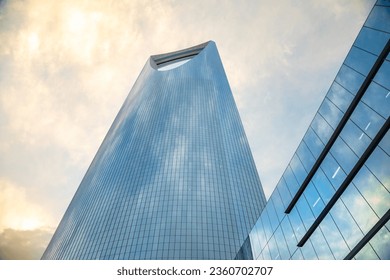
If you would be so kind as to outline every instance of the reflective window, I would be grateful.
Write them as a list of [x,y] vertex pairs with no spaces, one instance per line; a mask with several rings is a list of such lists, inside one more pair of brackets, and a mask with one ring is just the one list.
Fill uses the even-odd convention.
[[278,217],[279,223],[283,219],[285,215],[284,212],[285,208],[281,199],[281,197],[279,193],[279,189],[277,187],[274,191],[273,195],[271,197],[272,200],[275,208],[276,213]]
[[338,108],[340,111],[345,112],[349,106],[352,101],[354,96],[342,86],[335,82],[334,82],[331,87],[327,94],[327,98],[333,102]]
[[389,117],[390,113],[390,91],[381,86],[374,82],[372,82],[366,91],[363,97],[362,96],[362,101],[374,110],[384,118],[386,119]]
[[[360,229],[357,225],[351,214],[345,206],[342,200],[338,200],[331,210],[330,213],[333,219],[349,248],[353,248],[364,236]],[[345,255],[345,251],[341,254]],[[325,234],[326,238],[329,237]]]
[[291,178],[292,182],[295,179],[298,185],[300,186],[306,178],[308,171],[307,172],[302,164],[302,162],[300,159],[295,153],[290,163],[290,166],[293,174]]
[[313,177],[312,181],[316,187],[316,188],[320,195],[324,203],[327,204],[334,194],[335,190],[329,180],[324,173],[321,168],[319,168]]
[[293,230],[297,240],[299,240],[302,238],[306,231],[304,226],[302,222],[302,219],[299,213],[298,212],[296,207],[294,207],[288,216],[289,219]]
[[270,252],[271,259],[275,260],[282,259],[280,254],[278,248],[277,244],[275,240],[275,236],[272,236],[268,243],[269,252]]
[[[366,166],[363,166],[353,180],[353,182],[356,187],[363,196],[366,201],[367,201],[378,217],[382,216],[390,207],[390,195],[389,190],[385,188],[383,184],[378,180],[378,173],[370,171]],[[385,172],[386,166],[380,166],[381,162],[376,163],[374,162],[372,167],[375,172],[374,168],[383,169],[383,172]],[[389,181],[389,176],[387,171],[387,179],[385,180]],[[371,157],[368,160],[370,164],[372,161]],[[380,165],[377,168],[376,165]]]
[[309,260],[314,260],[318,259],[318,257],[313,247],[311,240],[308,240],[305,244],[301,249],[302,254],[304,258],[304,259]]
[[314,118],[311,124],[311,126],[315,132],[318,137],[320,138],[323,143],[327,143],[331,136],[333,132],[333,130],[332,128],[324,119],[319,113],[317,113]]
[[390,230],[389,232],[390,225],[390,221],[388,221],[385,226],[380,229],[377,233],[370,241],[370,243],[376,253],[380,259],[385,260],[390,260]]
[[311,210],[311,205],[310,207],[305,197],[303,196],[301,196],[297,203],[295,207],[297,208],[300,216],[305,226],[306,230],[311,226],[315,219],[315,218]]
[[369,72],[374,64],[377,58],[378,57],[366,51],[356,47],[352,47],[344,63],[357,71],[362,74],[366,76]]
[[356,254],[354,258],[358,260],[378,260],[379,258],[378,256],[370,244],[368,243]]
[[310,206],[313,213],[316,218],[318,217],[324,207],[324,203],[313,183],[310,182],[307,187],[304,193],[304,195],[307,201]]
[[291,258],[293,260],[304,260],[304,258],[300,248],[298,248],[294,253]]
[[285,260],[290,259],[290,255],[285,239],[284,234],[282,231],[281,227],[279,226],[276,231],[275,234],[275,240],[278,246],[280,255],[280,259],[281,259]]
[[389,170],[390,162],[390,158],[381,148],[377,147],[373,152],[366,162],[366,165],[368,168],[388,191],[390,192],[390,177]]
[[386,155],[390,155],[390,132],[388,131],[379,144],[380,147],[388,154]]
[[355,109],[351,116],[351,120],[362,129],[362,131],[366,134],[372,139],[376,136],[377,132],[378,132],[385,121],[383,118],[370,108],[368,106],[361,102],[360,101],[358,105]]
[[283,176],[288,187],[291,193],[295,195],[299,187],[298,183],[292,171],[290,166],[288,166],[283,175]]
[[[303,176],[306,177],[308,172],[310,171],[315,162],[315,159],[313,155],[308,148],[304,141],[301,141],[301,142],[296,152],[306,172],[303,173]],[[302,182],[304,181],[302,180],[301,180]]]
[[306,133],[303,140],[308,147],[310,151],[313,155],[315,159],[317,159],[321,153],[324,147],[324,145],[322,142],[311,127],[310,126]]
[[348,145],[358,157],[361,157],[364,152],[370,143],[371,143],[371,139],[365,134],[363,130],[358,127],[353,121],[349,120],[348,121],[340,134],[342,138]]
[[310,238],[313,244],[314,249],[317,255],[318,259],[322,259],[327,260],[334,259],[334,257],[321,231],[321,230],[316,229]]
[[338,125],[340,121],[343,116],[342,112],[332,103],[329,99],[325,98],[319,109],[319,112],[334,130]]
[[384,61],[384,62],[377,73],[374,78],[374,81],[381,85],[387,89],[390,90],[390,62],[388,61]]
[[341,259],[345,257],[345,256],[349,251],[349,249],[338,228],[335,223],[330,215],[327,215],[322,222],[320,226],[321,232],[322,230],[324,237],[325,235],[326,240],[330,247],[333,254],[336,259]]
[[322,171],[325,173],[328,179],[336,191],[336,189],[338,189],[341,184],[344,180],[346,176],[345,172],[343,170],[340,165],[334,158],[331,154],[328,154],[325,158],[321,166]]
[[283,220],[281,224],[284,235],[290,254],[294,254],[298,247],[296,245],[298,241],[297,240],[294,233],[292,228],[288,217],[286,216]]
[[357,72],[351,68],[345,65],[343,65],[340,69],[338,74],[336,77],[335,81],[348,90],[351,94],[356,95],[357,92],[360,88],[365,78],[363,75]]
[[374,6],[373,10],[372,10],[370,15],[365,24],[367,26],[376,29],[382,30],[387,32],[390,33],[390,26],[388,23],[390,20],[390,7]]
[[[363,194],[356,188],[354,184],[350,184],[341,197],[342,201],[343,201],[356,222],[363,233],[363,234],[367,234],[368,232],[377,221],[378,217],[370,206]],[[370,184],[365,188],[370,190]],[[363,188],[366,186],[362,186]]]
[[332,147],[331,152],[334,157],[339,165],[340,165],[344,172],[349,173],[357,162],[358,158],[356,155],[350,148],[341,138],[337,138],[335,142]]
[[383,49],[387,42],[390,37],[390,34],[386,33],[373,29],[365,27],[363,27],[360,32],[355,42],[356,46],[366,50],[376,55],[379,55]]

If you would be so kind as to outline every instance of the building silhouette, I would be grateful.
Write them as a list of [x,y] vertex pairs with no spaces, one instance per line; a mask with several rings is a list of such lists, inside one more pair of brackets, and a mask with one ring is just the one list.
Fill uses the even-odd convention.
[[265,205],[265,198],[244,131],[215,43],[211,42],[176,52],[150,57],[124,103],[89,168],[45,252],[42,259],[233,259],[246,238]]
[[238,258],[273,259],[390,259],[390,138],[389,131],[390,95],[390,1],[380,0],[374,6],[302,140],[265,207],[242,251]]

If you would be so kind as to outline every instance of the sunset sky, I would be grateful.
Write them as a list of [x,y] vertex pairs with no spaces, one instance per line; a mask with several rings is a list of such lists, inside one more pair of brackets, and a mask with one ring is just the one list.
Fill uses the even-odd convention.
[[178,50],[212,40],[216,42],[235,99],[241,116],[265,192],[269,197],[305,132],[375,1],[371,0],[279,0],[225,1],[207,0],[181,1],[175,0],[133,1],[104,0],[100,1],[74,0],[63,1],[37,0],[0,0],[0,259],[39,259],[44,250],[119,109],[150,55]]

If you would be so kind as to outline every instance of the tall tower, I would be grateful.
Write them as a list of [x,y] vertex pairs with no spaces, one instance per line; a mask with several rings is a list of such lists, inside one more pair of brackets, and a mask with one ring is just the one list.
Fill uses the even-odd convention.
[[171,53],[150,57],[124,103],[91,164],[43,256],[42,259],[233,259],[244,242],[265,204],[265,198],[245,134],[215,43],[211,41],[194,47]]

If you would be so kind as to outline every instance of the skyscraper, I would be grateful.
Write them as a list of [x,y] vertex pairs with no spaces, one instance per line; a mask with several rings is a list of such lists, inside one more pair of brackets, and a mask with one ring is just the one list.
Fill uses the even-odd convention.
[[265,198],[233,97],[214,42],[209,42],[184,50],[150,57],[120,110],[80,185],[44,254],[42,259],[233,259],[249,233],[265,204]]
[[275,259],[390,259],[390,136],[389,132],[390,94],[390,1],[379,0],[373,8],[340,69],[326,96],[261,215],[252,231],[246,244],[246,250],[241,250],[240,258]]

